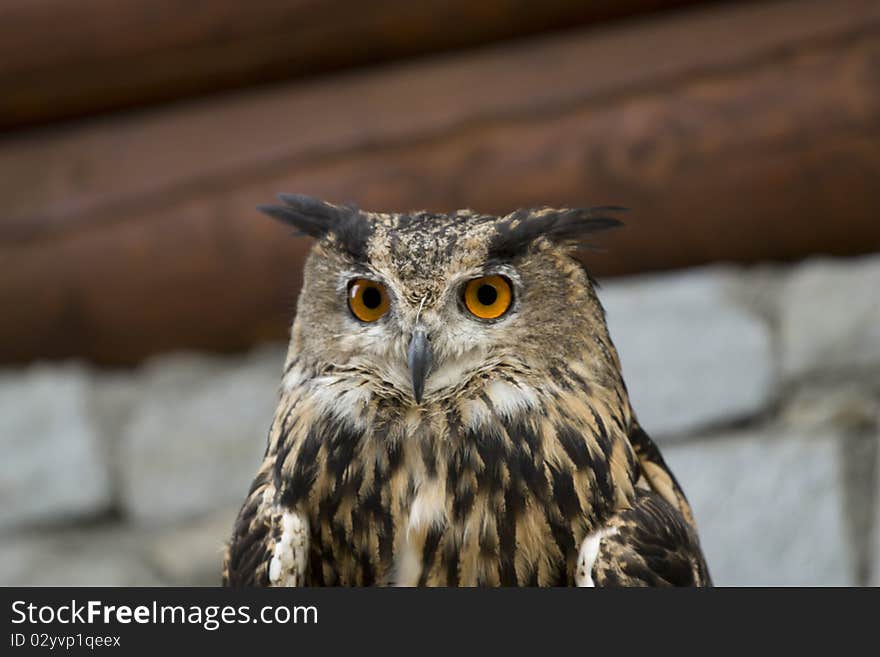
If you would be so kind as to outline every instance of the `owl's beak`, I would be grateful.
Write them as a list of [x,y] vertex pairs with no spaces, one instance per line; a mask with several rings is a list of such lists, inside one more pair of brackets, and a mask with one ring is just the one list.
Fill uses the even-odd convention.
[[424,327],[419,324],[414,328],[408,350],[408,364],[415,401],[420,404],[422,399],[425,381],[431,369],[433,356],[431,345]]

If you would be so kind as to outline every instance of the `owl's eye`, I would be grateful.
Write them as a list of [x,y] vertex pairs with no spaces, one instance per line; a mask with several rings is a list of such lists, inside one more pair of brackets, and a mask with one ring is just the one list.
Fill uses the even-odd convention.
[[349,285],[348,303],[352,314],[358,319],[364,322],[374,322],[386,314],[389,308],[389,299],[385,286],[378,282],[365,279],[355,279]]
[[464,303],[468,310],[476,317],[487,320],[496,319],[505,314],[511,305],[512,297],[512,292],[509,280],[499,275],[491,275],[470,280],[466,285],[464,292]]

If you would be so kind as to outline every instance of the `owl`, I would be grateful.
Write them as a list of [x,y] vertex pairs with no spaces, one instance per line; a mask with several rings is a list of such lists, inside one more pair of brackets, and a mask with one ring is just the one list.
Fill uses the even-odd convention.
[[316,239],[305,268],[282,379],[280,397],[264,457],[236,521],[224,558],[223,581],[228,586],[396,585],[401,586],[703,586],[711,583],[688,502],[661,454],[635,418],[593,280],[574,255],[596,233],[618,225],[613,208],[520,210],[499,218],[465,209],[450,214],[369,212],[284,193],[280,205],[260,209]]

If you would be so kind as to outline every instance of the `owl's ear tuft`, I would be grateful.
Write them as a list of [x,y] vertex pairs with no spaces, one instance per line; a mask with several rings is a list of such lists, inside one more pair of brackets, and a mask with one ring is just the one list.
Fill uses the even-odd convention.
[[569,209],[546,208],[519,210],[501,219],[496,226],[496,234],[490,244],[489,251],[490,257],[505,259],[514,258],[528,251],[534,242],[541,237],[558,244],[576,246],[585,246],[584,241],[596,233],[623,226],[623,222],[609,215],[616,212],[624,212],[628,209],[617,206],[597,206],[592,208]]
[[338,206],[305,195],[282,193],[277,196],[284,205],[260,205],[257,209],[267,215],[294,227],[299,235],[306,235],[319,239],[332,236],[336,244],[357,261],[365,258],[367,242],[372,231],[369,221],[352,205]]

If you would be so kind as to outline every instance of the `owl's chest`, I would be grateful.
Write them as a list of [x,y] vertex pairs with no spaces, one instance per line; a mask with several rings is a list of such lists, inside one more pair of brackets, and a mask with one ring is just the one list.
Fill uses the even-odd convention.
[[313,585],[541,585],[570,584],[573,579],[578,545],[588,533],[613,511],[610,484],[590,468],[578,466],[527,418],[518,427],[465,429],[432,423],[391,426],[362,435],[331,436],[318,447],[311,468],[294,468],[293,490],[310,490],[298,503],[310,519],[311,535],[308,580]]

